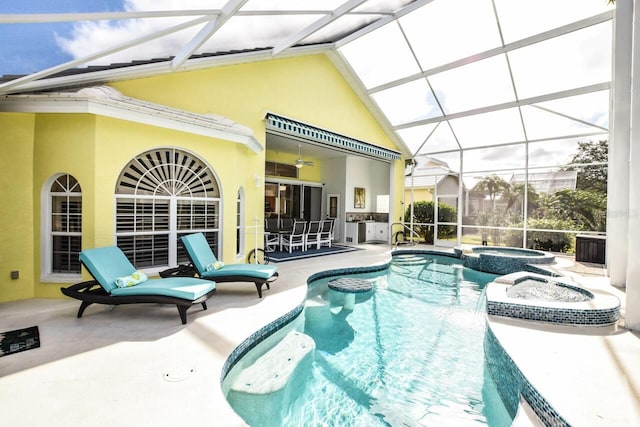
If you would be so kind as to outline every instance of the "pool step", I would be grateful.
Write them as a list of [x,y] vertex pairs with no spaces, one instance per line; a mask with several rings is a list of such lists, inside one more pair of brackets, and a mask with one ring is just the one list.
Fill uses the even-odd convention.
[[395,256],[392,262],[392,265],[401,265],[405,266],[410,265],[424,265],[432,261],[420,256],[410,255],[401,255],[399,256]]
[[311,376],[311,372],[315,351],[315,341],[309,336],[294,330],[286,335],[282,340],[260,357],[251,365],[243,369],[231,383],[227,397],[233,408],[242,415],[246,423],[251,426],[277,426],[282,425],[289,409]]
[[278,392],[286,386],[299,364],[312,356],[315,349],[315,341],[307,335],[297,331],[293,331],[288,334],[276,345],[247,368],[242,371],[231,385],[231,390],[237,392],[260,395]]

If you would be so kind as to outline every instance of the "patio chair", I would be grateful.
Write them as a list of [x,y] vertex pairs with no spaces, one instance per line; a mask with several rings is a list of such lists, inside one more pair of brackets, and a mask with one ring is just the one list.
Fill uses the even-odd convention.
[[291,217],[281,217],[280,220],[279,231],[282,232],[291,232],[293,229],[295,220]]
[[326,219],[322,221],[322,222],[318,240],[318,248],[325,245],[331,248],[333,237],[333,229],[334,219]]
[[277,233],[279,230],[279,222],[278,218],[275,217],[265,218],[265,232],[270,232]]
[[320,241],[321,221],[310,221],[306,230],[305,235],[304,250],[307,250],[310,246],[314,245],[318,250],[320,247]]
[[[207,310],[206,301],[215,291],[215,283],[192,277],[178,277],[143,280],[147,276],[139,275],[136,281],[132,279],[139,273],[119,248],[115,246],[88,249],[81,252],[79,256],[81,262],[95,280],[83,282],[61,289],[63,294],[81,301],[81,305],[77,314],[77,318],[81,318],[85,309],[93,303],[112,305],[143,303],[176,304],[183,325],[187,322],[187,310],[194,305],[201,304],[203,309]],[[125,287],[119,287],[118,283]]]
[[306,222],[300,221],[295,221],[293,225],[293,231],[289,234],[283,234],[281,237],[281,251],[283,248],[287,248],[289,253],[291,253],[293,248],[300,247],[303,251],[305,248],[305,238]]
[[203,233],[195,233],[187,235],[181,237],[181,241],[185,249],[197,276],[203,279],[213,280],[219,283],[226,282],[252,282],[255,284],[259,297],[262,298],[262,286],[266,285],[266,289],[270,289],[270,284],[278,278],[277,267],[272,265],[256,264],[250,263],[224,264],[217,260],[206,239]]
[[280,233],[276,232],[264,232],[264,250],[268,252],[272,252],[277,250],[280,244]]

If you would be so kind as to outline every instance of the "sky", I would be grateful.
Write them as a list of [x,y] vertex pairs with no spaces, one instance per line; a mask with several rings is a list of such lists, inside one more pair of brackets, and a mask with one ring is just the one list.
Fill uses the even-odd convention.
[[[11,24],[0,24],[0,75],[31,73],[100,51],[171,26],[194,19],[195,17],[132,19],[117,21]],[[227,0],[4,0],[0,0],[0,14],[76,13],[99,12],[221,9]],[[274,19],[270,17],[253,16],[242,18],[241,22],[229,21],[215,36],[216,50],[229,50],[247,47],[246,40],[259,40],[266,46],[271,46],[292,29],[302,29],[318,19],[321,15],[294,15],[273,25]],[[161,40],[146,43],[144,47],[135,47],[95,61],[90,64],[104,64],[175,55],[197,32],[204,24],[165,37]],[[342,4],[344,0],[261,0],[248,2],[242,10],[263,9],[283,10],[288,8],[330,10]],[[322,37],[322,31],[304,41],[311,42]],[[406,0],[389,0],[389,4],[406,2]]]
[[[0,63],[0,75],[32,73],[73,59],[71,55],[63,50],[59,44],[57,37],[71,37],[74,29],[74,23],[47,23],[45,24],[0,24],[0,55],[3,59]],[[110,11],[123,10],[123,0],[0,0],[0,14],[51,13],[58,13]]]

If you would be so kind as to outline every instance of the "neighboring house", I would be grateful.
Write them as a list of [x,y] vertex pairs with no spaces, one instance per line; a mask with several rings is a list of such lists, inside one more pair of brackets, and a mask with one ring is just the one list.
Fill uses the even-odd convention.
[[[527,183],[534,188],[537,193],[545,193],[549,194],[561,190],[569,189],[570,190],[575,190],[577,181],[577,171],[557,171],[553,172],[549,172],[529,173]],[[511,185],[516,184],[525,184],[525,174],[514,174],[509,182]]]
[[[417,164],[413,170],[408,166],[405,178],[405,205],[409,206],[412,201],[431,201],[437,198],[440,203],[445,203],[451,206],[458,207],[459,186],[460,182],[457,174],[451,172],[447,163],[427,156],[424,160]],[[472,193],[463,183],[462,194],[462,205],[463,215],[468,215],[469,210],[476,206],[475,200],[479,196]]]
[[[413,201],[432,201],[436,190],[436,185],[441,181],[449,176],[450,170],[447,163],[431,157],[416,159],[414,166],[410,163],[406,165],[404,185],[405,187],[405,195],[404,199],[407,206]],[[448,195],[451,190],[447,184],[446,192]],[[457,194],[457,188],[454,193]]]
[[[0,142],[2,146],[2,227],[0,269],[6,276],[0,291],[0,302],[35,297],[60,297],[60,286],[89,278],[80,268],[77,253],[84,248],[118,244],[139,268],[154,273],[187,259],[177,242],[181,235],[202,230],[219,257],[227,263],[243,261],[253,245],[245,233],[265,211],[265,160],[282,157],[265,150],[267,135],[273,123],[266,120],[268,112],[354,139],[349,144],[366,144],[371,155],[328,160],[301,169],[295,180],[320,187],[326,182],[332,182],[331,192],[341,195],[342,213],[353,208],[353,186],[366,188],[371,177],[361,177],[369,162],[385,165],[384,193],[391,195],[390,217],[401,208],[404,162],[390,138],[330,61],[323,53],[207,67],[189,71],[136,75],[131,65],[131,77],[122,77],[122,68],[112,70],[101,68],[94,77],[91,69],[60,77],[61,87],[43,92],[0,96]],[[9,281],[9,272],[15,271],[19,278]],[[69,87],[69,79],[76,79],[75,87]],[[90,88],[81,88],[91,79]]]

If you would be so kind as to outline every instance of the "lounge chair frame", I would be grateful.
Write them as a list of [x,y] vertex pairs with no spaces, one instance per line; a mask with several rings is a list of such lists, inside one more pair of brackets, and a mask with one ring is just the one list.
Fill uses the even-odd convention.
[[[253,282],[260,298],[262,298],[262,286],[266,285],[266,289],[270,289],[270,283],[272,283],[279,277],[278,272],[277,272],[269,278],[264,280],[255,277],[239,275],[216,276],[215,278],[211,279],[217,283],[234,282]],[[162,271],[158,274],[163,278],[172,277],[194,277],[201,278],[197,270],[194,266],[193,261],[190,261],[189,264],[181,265],[175,268]]]
[[[80,253],[80,262],[92,277],[93,280],[86,281],[60,289],[63,294],[72,298],[80,300],[81,304],[76,317],[81,318],[87,307],[93,304],[103,304],[112,306],[126,304],[133,304],[148,303],[176,305],[183,325],[187,323],[187,310],[198,303],[206,310],[206,300],[215,293],[215,286],[208,286],[202,295],[193,294],[198,298],[185,297],[165,292],[167,288],[161,288],[166,285],[176,285],[178,290],[182,284],[173,282],[164,281],[160,287],[154,291],[153,284],[146,290],[124,294],[111,292],[116,289],[115,278],[109,276],[130,274],[136,269],[117,246],[109,246],[105,247],[89,249]],[[198,282],[207,283],[204,281],[183,279],[184,288],[190,287]],[[172,279],[149,279],[147,283],[158,282]]]
[[[266,285],[266,289],[270,289],[270,283],[274,282],[280,276],[276,271],[273,275],[266,279],[259,278],[251,276],[239,275],[233,275],[217,276],[211,279],[217,283],[234,282],[253,282],[258,292],[259,298],[262,298],[262,286]],[[189,259],[189,263],[165,270],[160,272],[159,275],[164,278],[169,277],[201,277],[190,254],[181,239],[179,239]]]
[[117,305],[126,304],[154,303],[159,304],[171,304],[176,305],[179,313],[182,324],[187,324],[187,310],[193,306],[199,304],[202,306],[203,310],[207,310],[206,301],[215,293],[216,289],[212,290],[206,294],[194,300],[189,300],[173,297],[158,295],[111,296],[105,290],[96,280],[92,280],[83,282],[61,289],[62,293],[67,296],[80,300],[81,304],[77,314],[77,318],[81,318],[86,308],[93,304]]

